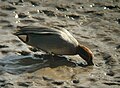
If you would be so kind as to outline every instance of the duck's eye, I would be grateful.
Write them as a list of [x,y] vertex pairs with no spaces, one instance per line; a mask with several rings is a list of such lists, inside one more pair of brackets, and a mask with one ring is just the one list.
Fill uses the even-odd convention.
[[28,41],[28,35],[18,35],[18,36],[23,42],[27,43]]

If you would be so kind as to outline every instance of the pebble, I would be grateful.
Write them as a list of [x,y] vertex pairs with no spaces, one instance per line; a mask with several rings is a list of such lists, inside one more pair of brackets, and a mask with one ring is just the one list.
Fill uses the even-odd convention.
[[0,12],[0,16],[7,17],[9,15],[6,13]]
[[110,86],[115,85],[119,85],[120,87],[120,84],[119,83],[109,82],[111,83],[104,82],[106,83],[102,83]]
[[72,15],[67,15],[68,17],[73,19],[77,20],[81,17],[79,15],[71,14]]
[[28,16],[24,13],[19,13],[18,16],[20,18],[24,18]]
[[58,6],[55,7],[60,11],[67,11],[67,8]]
[[10,5],[4,5],[0,7],[2,8],[0,9],[7,10],[16,10],[16,8]]
[[8,48],[10,46],[4,45],[0,45],[0,48]]
[[120,25],[120,19],[117,19],[117,21]]
[[24,24],[35,23],[37,21],[27,19],[25,20],[20,20],[20,22]]
[[111,55],[107,53],[103,53],[103,59],[106,60],[110,60],[108,59],[112,56]]
[[20,51],[22,52],[17,52],[20,53],[22,55],[29,55],[31,53],[26,51]]
[[110,71],[107,72],[106,75],[113,76],[116,74],[114,72],[110,70]]
[[61,81],[55,81],[53,82],[52,83],[52,84],[59,85],[61,85],[65,83]]
[[41,4],[37,1],[32,0],[30,1],[32,5],[37,6],[39,6]]
[[43,76],[43,79],[46,81],[53,81],[53,79]]
[[118,45],[117,44],[116,49],[120,49],[120,45]]
[[53,11],[45,10],[41,10],[48,16],[55,16],[55,13]]
[[78,82],[79,84],[79,80],[75,80],[77,79],[73,80],[73,83],[77,84]]
[[27,87],[31,86],[31,82],[18,82],[17,84],[20,86]]

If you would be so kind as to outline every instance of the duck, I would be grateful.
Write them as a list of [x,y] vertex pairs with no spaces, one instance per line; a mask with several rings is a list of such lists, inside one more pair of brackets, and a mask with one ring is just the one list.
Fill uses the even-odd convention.
[[57,55],[78,55],[84,60],[87,62],[87,65],[94,65],[93,60],[93,54],[91,50],[85,46],[81,44],[73,37],[71,33],[64,28],[54,27],[46,27],[30,26],[24,26],[22,27],[17,27],[19,28],[16,32],[12,33],[15,35],[26,44],[39,49],[45,51],[47,53]]

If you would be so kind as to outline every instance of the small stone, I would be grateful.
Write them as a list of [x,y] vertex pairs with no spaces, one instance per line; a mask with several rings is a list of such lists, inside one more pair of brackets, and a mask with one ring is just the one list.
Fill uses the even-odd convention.
[[41,4],[37,1],[33,1],[35,0],[31,1],[30,1],[32,5],[37,6],[39,6]]
[[0,20],[0,24],[6,23],[4,24],[9,24],[11,23],[7,20]]
[[20,3],[23,3],[25,1],[23,0],[19,0]]
[[18,16],[20,18],[24,18],[28,16],[24,13],[19,13]]
[[44,13],[48,16],[55,16],[54,12],[53,11],[43,10]]
[[5,5],[0,7],[2,8],[0,9],[7,10],[16,10],[16,8],[10,5]]
[[25,20],[20,20],[20,22],[25,24],[34,23],[37,21],[33,20],[27,19]]
[[6,80],[4,79],[0,79],[0,83],[5,83]]
[[108,71],[106,74],[106,75],[113,76],[116,74],[112,71]]
[[39,16],[34,16],[33,18],[38,20],[42,22],[45,22],[45,18],[37,17]]
[[8,46],[4,45],[0,45],[0,48],[8,48]]
[[67,11],[66,7],[64,7],[56,6],[56,8],[60,11]]
[[110,85],[108,86],[116,85],[120,86],[120,84],[118,83],[111,82],[109,83],[106,82],[102,84]]
[[111,56],[111,55],[107,53],[103,53],[103,58],[104,60],[108,60]]
[[89,78],[89,81],[94,82],[96,82],[96,79],[94,78]]
[[117,44],[116,49],[120,49],[120,45],[118,45]]
[[79,80],[75,80],[77,79],[73,80],[73,83],[77,84],[78,82],[79,84]]
[[7,50],[1,50],[2,55],[3,54],[6,54],[10,52]]
[[120,25],[120,19],[117,19],[117,21]]
[[31,82],[18,82],[17,84],[20,86],[29,87],[31,84]]
[[51,83],[57,85],[61,85],[65,82],[60,81],[58,82],[59,81],[55,81]]
[[46,81],[53,81],[53,79],[43,76],[43,79]]
[[29,55],[31,53],[26,51],[20,51],[22,52],[17,52],[20,53],[22,55]]
[[29,47],[30,50],[34,52],[40,51],[36,48],[30,47]]
[[67,15],[69,18],[77,20],[81,17],[78,15],[72,14],[71,15]]
[[0,12],[0,16],[7,17],[9,15],[6,13]]

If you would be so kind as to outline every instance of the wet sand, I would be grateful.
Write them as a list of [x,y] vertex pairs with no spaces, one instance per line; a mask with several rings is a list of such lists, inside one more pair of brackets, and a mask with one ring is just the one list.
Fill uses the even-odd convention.
[[[93,1],[87,0],[50,0],[1,0],[0,3],[0,88],[119,88],[120,86],[120,1],[118,0],[91,0]],[[72,56],[56,56],[52,57],[48,55],[46,55],[43,51],[32,48],[21,41],[15,35],[11,34],[21,26],[35,26],[60,27],[64,28],[70,32],[78,41],[91,49],[94,54],[94,60],[95,66],[85,66],[83,61],[78,55]]]

